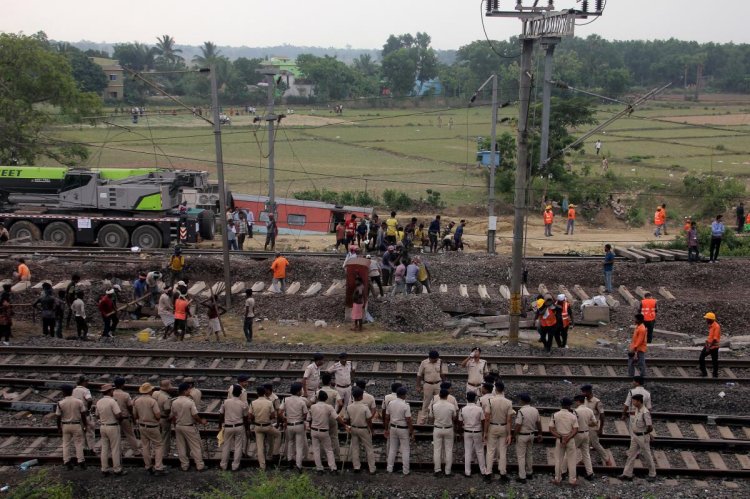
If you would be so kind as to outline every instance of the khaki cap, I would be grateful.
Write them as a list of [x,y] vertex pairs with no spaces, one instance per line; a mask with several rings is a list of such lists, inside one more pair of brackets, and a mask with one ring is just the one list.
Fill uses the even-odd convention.
[[102,392],[106,392],[114,389],[114,386],[111,384],[106,384],[102,386],[100,390]]
[[139,389],[139,393],[144,394],[150,393],[154,390],[154,386],[147,382],[143,384],[142,384]]

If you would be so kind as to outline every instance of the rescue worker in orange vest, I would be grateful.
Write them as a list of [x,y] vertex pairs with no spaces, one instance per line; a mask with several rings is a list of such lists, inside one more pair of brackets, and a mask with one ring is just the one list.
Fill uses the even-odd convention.
[[559,327],[558,328],[558,334],[556,334],[555,339],[558,347],[563,348],[567,348],[568,329],[573,326],[573,316],[572,309],[566,299],[566,294],[558,294],[557,299],[556,307],[558,314],[557,319]]
[[654,215],[654,220],[655,228],[654,235],[657,237],[661,237],[661,232],[664,227],[665,221],[665,213],[661,207],[657,207],[657,209]]
[[537,318],[539,321],[544,348],[546,352],[551,352],[553,337],[558,334],[558,325],[555,305],[552,296],[546,294],[544,304],[537,310]]
[[645,355],[647,350],[647,344],[646,339],[647,331],[644,322],[644,318],[643,314],[639,313],[635,315],[635,321],[636,325],[631,343],[628,349],[628,376],[632,378],[635,374],[635,366],[637,361],[640,376],[645,377],[646,375]]
[[545,227],[545,236],[548,237],[552,236],[552,225],[554,218],[554,214],[552,211],[552,205],[547,205],[545,210],[543,214],[543,219]]
[[653,335],[657,309],[657,300],[653,298],[651,293],[645,292],[643,301],[641,300],[639,312],[644,316],[644,324],[647,330],[647,343],[652,343]]
[[707,372],[705,362],[705,358],[710,355],[712,362],[713,378],[718,378],[718,355],[720,346],[721,332],[721,328],[716,319],[716,315],[712,312],[707,312],[704,316],[709,329],[709,333],[703,349],[701,352],[699,359],[699,364],[702,377],[707,377]]
[[575,210],[576,206],[575,204],[570,204],[568,209],[567,216],[567,223],[565,235],[569,235],[568,234],[572,235],[574,233],[574,229],[576,214]]
[[684,224],[683,229],[686,234],[691,230],[691,226],[692,222],[691,217],[685,217],[684,220],[685,220]]

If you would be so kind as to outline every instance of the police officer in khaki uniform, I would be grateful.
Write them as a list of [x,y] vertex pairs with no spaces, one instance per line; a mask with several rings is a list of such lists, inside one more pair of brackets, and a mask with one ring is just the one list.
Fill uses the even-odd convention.
[[474,347],[467,358],[462,361],[461,366],[467,368],[468,377],[466,389],[466,393],[472,392],[479,393],[485,375],[489,374],[489,370],[486,361],[480,358],[482,348]]
[[140,453],[141,447],[141,443],[136,439],[132,421],[132,413],[133,401],[129,394],[122,389],[125,384],[125,379],[121,377],[117,377],[114,381],[114,390],[112,396],[117,402],[123,415],[121,422],[122,433],[127,441],[129,446],[136,454]]
[[533,477],[533,444],[535,439],[537,443],[542,443],[542,428],[541,419],[538,410],[530,405],[531,399],[530,395],[526,393],[522,393],[518,395],[521,405],[516,415],[515,422],[514,433],[516,437],[516,452],[519,474],[516,481],[520,483],[524,483]]
[[389,450],[387,460],[387,471],[392,474],[397,454],[400,450],[402,456],[403,470],[404,475],[410,474],[410,439],[414,439],[414,431],[412,423],[411,410],[409,405],[405,400],[407,392],[406,388],[402,386],[397,391],[397,398],[389,403],[384,415],[384,419],[385,437],[389,440],[388,445]]
[[422,392],[423,398],[423,403],[419,420],[423,421],[428,414],[429,406],[435,395],[439,393],[439,384],[446,379],[447,371],[447,367],[439,357],[439,353],[435,350],[429,352],[428,359],[423,360],[418,369],[416,386],[418,392]]
[[286,397],[282,403],[282,408],[284,415],[284,426],[286,434],[287,454],[287,459],[290,465],[294,464],[300,473],[302,470],[302,462],[308,451],[305,427],[305,423],[308,413],[307,401],[301,397],[302,387],[302,383],[292,383],[290,390],[290,396]]
[[316,402],[316,394],[320,386],[320,368],[324,362],[324,357],[322,353],[315,353],[313,356],[313,362],[307,366],[304,372],[302,381],[303,389],[303,395],[308,401],[310,405]]
[[191,377],[185,377],[183,380],[184,383],[188,383],[190,387],[188,394],[189,397],[195,402],[196,408],[199,408],[202,400],[202,392],[195,387],[195,380]]
[[[148,472],[155,475],[165,475],[163,463],[163,456],[164,452],[160,429],[160,424],[161,414],[158,402],[151,396],[155,389],[150,383],[144,383],[139,389],[140,396],[133,403],[133,416],[135,423],[139,426],[140,435],[143,451],[143,458],[145,467]],[[154,463],[152,467],[152,455]]]
[[430,405],[430,411],[432,406],[432,405],[440,400],[440,391],[444,390],[448,391],[447,401],[451,403],[455,408],[457,413],[459,410],[459,406],[456,398],[450,393],[452,385],[450,381],[444,381],[440,383],[440,389],[437,394],[436,393],[433,399]]
[[370,475],[376,474],[376,468],[374,452],[372,441],[372,421],[373,415],[369,408],[363,401],[363,390],[358,387],[354,387],[351,392],[354,402],[344,408],[344,420],[349,423],[351,435],[351,454],[354,472],[359,473],[361,469],[360,454],[360,445],[364,447]]
[[[117,476],[127,475],[127,472],[122,469],[121,462],[121,443],[120,422],[123,418],[119,405],[112,396],[114,389],[113,385],[109,384],[104,384],[101,388],[103,396],[96,404],[96,413],[98,416],[100,424],[100,432],[101,452],[100,456],[101,466],[101,470],[104,476],[109,476],[112,472]],[[112,461],[112,467],[109,466],[110,457]]]
[[578,420],[575,414],[570,411],[572,401],[566,397],[561,400],[561,410],[553,414],[550,424],[549,431],[556,438],[555,451],[555,477],[553,481],[554,485],[560,485],[562,481],[562,471],[564,458],[567,462],[567,466],[569,482],[573,486],[577,486],[576,473],[576,467],[575,436],[579,429]]
[[201,441],[199,432],[195,424],[205,425],[207,421],[199,417],[195,401],[190,396],[191,387],[188,382],[183,382],[178,387],[179,396],[173,400],[171,408],[171,420],[175,427],[175,436],[181,469],[186,472],[189,468],[191,456],[195,463],[197,471],[202,472],[205,468],[201,450]]
[[596,432],[599,423],[591,409],[585,406],[585,398],[583,394],[574,396],[575,408],[574,412],[578,419],[579,430],[575,437],[575,445],[577,450],[580,451],[586,472],[584,478],[590,481],[594,478],[590,452],[590,435]]
[[367,384],[366,380],[359,379],[355,382],[355,386],[356,386],[363,390],[363,403],[365,403],[373,414],[377,414],[377,407],[376,402],[374,396],[366,391]]
[[329,431],[329,426],[332,420],[345,426],[346,430],[350,432],[350,427],[344,422],[342,417],[336,414],[334,408],[327,403],[328,394],[322,390],[318,392],[318,401],[310,407],[309,412],[313,456],[316,466],[317,473],[323,473],[324,469],[321,457],[321,448],[326,453],[327,463],[331,472],[335,472],[337,469],[331,442]]
[[641,394],[634,394],[631,399],[634,410],[630,415],[631,443],[627,453],[628,458],[623,471],[623,474],[618,477],[622,480],[630,481],[633,477],[633,469],[635,461],[639,454],[644,459],[648,469],[648,480],[653,482],[656,477],[656,472],[655,465],[650,448],[650,440],[652,436],[653,428],[650,411],[645,407],[644,402],[645,397]]
[[269,444],[272,450],[272,456],[277,456],[280,451],[280,431],[273,426],[276,417],[276,412],[271,401],[265,398],[266,389],[262,386],[258,386],[257,391],[258,397],[250,405],[250,421],[254,426],[254,430],[256,441],[256,452],[260,469],[265,471],[266,467],[265,444],[266,438],[270,439]]
[[[327,395],[326,403],[334,408],[335,414],[340,414],[343,407],[343,401],[335,387],[335,382],[329,372],[323,372],[321,375],[321,387],[319,391],[325,391]],[[332,420],[329,424],[329,433],[334,454],[337,461],[340,459],[340,448],[338,427]]]
[[[398,382],[391,383],[391,393],[385,395],[382,402],[381,406],[381,410],[380,417],[384,418],[389,403],[397,398],[397,392],[400,387],[402,387],[402,384]],[[389,448],[390,440],[386,438],[386,448],[385,455],[387,456],[389,452]],[[378,414],[376,413],[374,417],[377,418]]]
[[585,398],[584,405],[593,411],[594,415],[598,421],[598,425],[596,429],[591,431],[589,435],[591,447],[599,453],[602,463],[606,466],[614,466],[614,461],[611,455],[601,444],[599,440],[603,433],[605,414],[605,410],[602,401],[593,395],[593,385],[588,384],[581,386],[581,391]]
[[352,377],[355,371],[352,366],[351,362],[347,360],[347,352],[343,352],[339,354],[339,360],[328,369],[328,372],[334,376],[335,382],[335,388],[339,395],[339,399],[343,401],[343,406],[347,406],[351,403]]
[[457,424],[458,412],[457,407],[447,400],[449,394],[447,389],[442,389],[439,394],[439,400],[431,406],[430,412],[429,416],[434,419],[433,430],[433,459],[435,476],[441,476],[443,472],[442,463],[445,462],[445,467],[444,472],[447,477],[451,474],[453,459],[453,445],[455,433],[454,429]]
[[642,395],[644,407],[650,411],[652,408],[652,402],[650,392],[647,391],[644,386],[644,376],[634,376],[633,379],[632,387],[629,391],[623,406],[623,419],[628,421],[628,414],[632,415],[635,411],[634,403],[632,405],[632,397],[637,394]]
[[466,477],[471,477],[471,468],[472,458],[475,453],[480,472],[486,482],[491,481],[491,474],[487,473],[483,443],[484,439],[484,412],[480,405],[477,404],[477,396],[476,392],[468,392],[466,395],[467,404],[459,411],[459,420],[462,424],[464,447],[465,454],[464,459],[464,464],[465,468],[464,473]]
[[70,454],[70,450],[71,442],[74,446],[77,462],[82,469],[86,468],[84,456],[84,432],[86,431],[87,419],[87,411],[86,407],[82,401],[72,396],[73,391],[73,387],[69,385],[64,385],[60,387],[65,398],[58,402],[56,409],[57,423],[58,431],[62,434],[63,458],[63,462],[69,469],[73,469],[75,465]]
[[163,452],[165,456],[169,455],[171,448],[171,440],[172,424],[170,419],[172,398],[170,392],[173,388],[170,380],[165,379],[160,381],[160,389],[153,392],[151,397],[156,400],[159,407],[160,417],[159,423]]
[[485,410],[488,400],[494,395],[493,391],[494,391],[494,383],[484,382],[481,387],[481,393],[477,399],[477,404]]
[[241,393],[239,397],[243,402],[247,403],[247,389],[249,385],[249,376],[245,375],[239,375],[237,378],[237,384],[229,385],[227,392],[227,399],[230,399],[234,397],[233,392],[235,386],[241,386]]
[[90,391],[88,387],[88,379],[84,376],[80,376],[77,381],[77,385],[73,390],[72,396],[82,401],[87,409],[85,420],[86,420],[85,440],[86,446],[84,452],[84,454],[94,455],[95,439],[95,425],[93,419],[91,418],[90,411],[93,405],[93,399]]
[[232,471],[238,471],[245,446],[245,441],[246,427],[248,423],[249,413],[249,406],[246,401],[242,400],[243,387],[238,384],[232,386],[232,397],[224,401],[220,409],[220,426],[223,426],[223,431],[224,439],[221,451],[220,469],[226,470],[228,465],[230,452],[234,450],[234,458],[232,464]]
[[503,394],[505,385],[499,380],[495,385],[498,394],[488,399],[484,408],[485,416],[485,438],[487,450],[486,464],[488,473],[492,474],[496,450],[498,453],[498,467],[501,481],[509,481],[507,474],[507,449],[512,441],[512,425],[513,411],[512,404]]

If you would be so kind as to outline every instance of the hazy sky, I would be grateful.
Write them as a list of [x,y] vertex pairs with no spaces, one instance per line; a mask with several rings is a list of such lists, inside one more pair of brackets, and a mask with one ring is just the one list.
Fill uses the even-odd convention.
[[[51,39],[70,41],[120,42],[133,41],[154,43],[157,35],[170,34],[180,44],[198,45],[209,40],[221,45],[238,46],[269,46],[282,44],[333,47],[380,48],[389,34],[424,31],[430,34],[435,48],[453,49],[472,41],[483,38],[479,0],[301,0],[271,1],[249,0],[179,1],[129,0],[118,2],[104,2],[100,0],[5,0],[0,17],[0,31],[33,33],[43,29]],[[744,0],[608,0],[604,17],[590,25],[577,28],[576,34],[583,37],[595,33],[609,39],[660,39],[673,37],[686,40],[749,43],[750,2]],[[514,19],[485,19],[490,38],[505,39],[520,32],[520,22]],[[557,0],[557,9],[572,7],[576,0]],[[515,5],[515,0],[500,0],[501,7],[506,9]]]

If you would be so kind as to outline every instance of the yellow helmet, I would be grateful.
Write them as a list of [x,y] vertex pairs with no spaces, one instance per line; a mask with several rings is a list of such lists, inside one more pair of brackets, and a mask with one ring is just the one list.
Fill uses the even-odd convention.
[[716,316],[713,312],[709,312],[704,315],[704,319],[714,320],[714,321],[716,320]]

